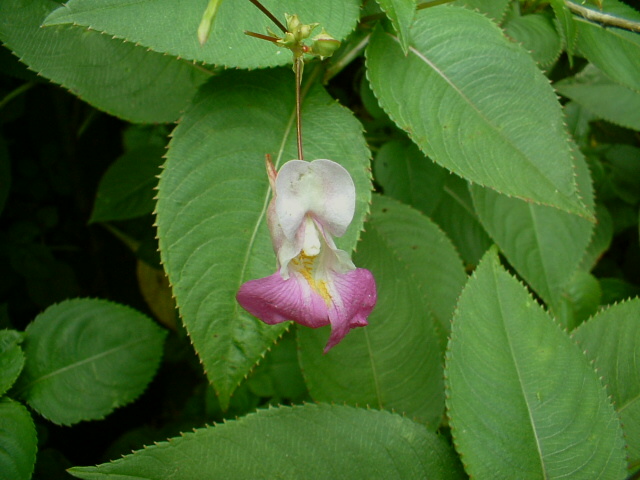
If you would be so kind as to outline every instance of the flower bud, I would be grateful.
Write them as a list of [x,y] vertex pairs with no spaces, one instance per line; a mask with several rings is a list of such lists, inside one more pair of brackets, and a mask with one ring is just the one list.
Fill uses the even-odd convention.
[[321,33],[313,38],[312,53],[318,55],[322,58],[331,56],[340,46],[341,43],[326,32],[323,28]]

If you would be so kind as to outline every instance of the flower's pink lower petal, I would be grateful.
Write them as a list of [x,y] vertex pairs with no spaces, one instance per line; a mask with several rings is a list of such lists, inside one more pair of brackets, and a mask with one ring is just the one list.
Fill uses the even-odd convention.
[[314,292],[301,274],[294,273],[286,280],[277,272],[269,277],[249,281],[242,285],[236,296],[237,300],[243,308],[256,317],[268,324],[275,324],[291,320],[302,325],[314,328],[325,326],[329,324],[329,314],[327,305],[320,295]]
[[353,328],[368,325],[367,318],[375,306],[377,299],[377,292],[374,278],[369,270],[360,268],[341,274],[332,275],[331,293],[334,298],[334,306],[329,309],[329,317],[332,328],[331,334],[324,351],[325,353],[342,340],[347,333]]

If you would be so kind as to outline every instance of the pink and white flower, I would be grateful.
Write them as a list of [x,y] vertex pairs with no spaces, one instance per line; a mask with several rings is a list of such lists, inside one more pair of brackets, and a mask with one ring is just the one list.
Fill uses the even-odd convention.
[[289,161],[276,173],[272,164],[267,161],[267,170],[274,195],[268,207],[267,218],[279,269],[271,276],[246,282],[237,293],[237,300],[247,311],[269,325],[291,320],[302,325],[314,328],[331,325],[331,334],[325,349],[325,353],[339,342],[353,328],[367,325],[367,318],[373,309],[377,298],[375,282],[371,271],[354,267],[348,253],[336,247],[332,236],[340,237],[345,233],[354,216],[355,208],[355,186],[347,170],[332,160],[321,159],[310,162],[297,160]]

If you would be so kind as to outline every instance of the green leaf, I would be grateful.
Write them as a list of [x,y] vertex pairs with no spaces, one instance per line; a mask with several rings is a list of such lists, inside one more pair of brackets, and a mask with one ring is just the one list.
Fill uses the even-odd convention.
[[[168,0],[71,0],[46,18],[46,25],[74,24],[105,32],[128,41],[148,47],[155,51],[205,63],[250,69],[275,66],[291,63],[292,57],[289,50],[277,48],[273,43],[246,36],[243,31],[251,31],[263,34],[270,28],[278,34],[282,34],[263,13],[248,1],[225,1],[220,5],[207,43],[201,47],[197,37],[197,29],[206,6],[205,2],[198,0],[183,0],[179,2]],[[297,14],[303,23],[319,22],[334,38],[342,40],[355,28],[359,15],[359,0],[326,0],[318,2],[311,2],[304,0],[264,0],[260,2],[279,19],[284,22],[284,13]]]
[[553,84],[557,91],[562,95],[572,100],[587,109],[598,117],[615,124],[636,130],[640,130],[640,92],[631,89],[612,81],[596,68],[590,65],[575,77],[566,79]]
[[400,416],[388,412],[360,409],[343,406],[311,405],[284,407],[265,410],[210,428],[203,428],[138,451],[121,459],[94,467],[74,467],[70,471],[74,476],[85,479],[126,478],[141,480],[188,480],[207,478],[228,478],[252,480],[258,478],[311,479],[342,478],[400,480],[416,478],[445,479],[462,478],[463,474],[453,451],[443,440],[420,425]]
[[499,27],[482,15],[458,7],[440,6],[419,12],[412,28],[413,36],[409,56],[404,56],[396,38],[377,29],[367,49],[368,78],[382,106],[399,126],[408,132],[413,141],[435,162],[471,181],[526,200],[548,205],[589,217],[593,216],[579,198],[572,167],[569,137],[564,127],[562,111],[549,82],[526,52],[505,38]]
[[416,0],[376,0],[391,22],[398,35],[404,53],[407,54],[409,46],[409,30],[413,21],[416,11]]
[[303,379],[298,359],[295,332],[292,330],[284,335],[252,372],[247,381],[248,388],[256,395],[263,397],[272,397],[279,401],[283,399],[295,401],[306,395],[307,389]]
[[91,299],[74,299],[49,307],[26,328],[24,346],[26,361],[23,372],[16,384],[15,390],[35,411],[56,424],[69,425],[84,420],[101,419],[116,408],[131,402],[141,394],[154,375],[161,358],[165,332],[144,315],[125,306],[101,300]]
[[640,34],[612,27],[606,28],[579,18],[576,22],[578,29],[578,48],[584,56],[600,70],[614,81],[640,93],[640,64],[637,60],[640,56]]
[[428,216],[432,214],[444,196],[444,185],[447,178],[447,171],[435,164],[423,155],[415,144],[407,140],[393,140],[384,144],[378,151],[373,164],[375,180],[383,189],[384,194],[416,208]]
[[[159,185],[157,219],[162,258],[176,297],[184,323],[224,409],[232,392],[261,356],[284,331],[288,325],[269,326],[251,316],[237,304],[234,296],[243,282],[275,273],[276,263],[265,217],[270,192],[264,165],[265,154],[271,154],[277,167],[298,156],[296,147],[294,77],[289,68],[252,72],[228,72],[212,79],[199,93],[174,132]],[[304,99],[302,115],[306,159],[327,158],[342,164],[352,174],[357,192],[355,217],[347,233],[336,242],[344,250],[351,251],[356,243],[370,197],[369,153],[366,147],[359,122],[348,111],[332,100],[322,88],[315,85]]]
[[456,0],[454,5],[464,6],[470,9],[487,15],[497,23],[500,23],[506,14],[510,1],[508,0],[493,0],[489,1],[483,0]]
[[602,298],[601,305],[609,305],[613,303],[629,299],[633,297],[640,296],[640,288],[635,285],[618,278],[603,278],[599,280],[602,290]]
[[165,151],[165,147],[139,147],[125,153],[114,162],[105,173],[99,184],[94,207],[89,222],[102,222],[135,218],[152,213],[154,206],[155,188],[157,184],[157,177]]
[[322,356],[318,354],[327,339],[327,332],[298,328],[301,365],[311,396],[318,401],[344,402],[396,410],[419,420],[435,430],[441,421],[444,405],[442,375],[442,356],[454,306],[466,278],[461,262],[451,243],[435,224],[415,210],[383,196],[374,196],[372,211],[353,259],[357,266],[370,269],[374,275],[378,291],[378,303],[369,318],[369,326],[350,332],[339,347]]
[[570,282],[565,286],[557,315],[557,320],[563,327],[569,331],[574,329],[592,315],[596,313],[601,303],[602,295],[602,291],[598,279],[592,275],[579,269],[574,275]]
[[465,463],[467,473],[473,478],[509,479],[518,478],[560,479],[565,478],[590,480],[596,478],[621,479],[625,477],[625,450],[619,421],[596,374],[578,348],[544,311],[520,283],[501,267],[496,252],[492,251],[486,255],[462,293],[454,318],[446,363],[447,408],[455,444]]
[[12,330],[0,330],[0,396],[4,395],[17,379],[24,365],[25,358],[19,344],[22,342],[22,336],[19,332]]
[[474,209],[473,202],[469,190],[467,182],[455,175],[450,175],[445,184],[443,198],[432,215],[432,219],[441,227],[452,240],[465,263],[471,266],[476,266],[484,254],[493,243],[481,224]]
[[[31,69],[66,88],[95,107],[133,122],[174,122],[198,87],[209,75],[188,62],[149,51],[145,48],[120,41],[99,33],[69,26],[41,28],[42,21],[59,4],[46,0],[3,0],[0,4],[0,40]],[[136,17],[136,23],[140,25],[139,19],[145,17]]]
[[640,299],[635,299],[613,306],[599,313],[574,331],[573,336],[602,377],[613,400],[622,424],[627,445],[628,463],[630,469],[637,469],[640,465],[640,370],[638,370],[637,360],[640,356]]
[[550,0],[550,3],[555,14],[565,47],[570,63],[573,64],[573,58],[577,41],[577,37],[578,33],[574,18],[572,14],[567,7],[564,0]]
[[602,255],[608,250],[611,245],[613,238],[613,221],[611,215],[605,206],[597,204],[596,209],[596,218],[597,220],[594,231],[589,244],[580,265],[581,269],[588,272],[592,270],[599,260]]
[[[559,308],[562,298],[563,289],[574,275],[586,251],[595,225],[588,220],[548,206],[536,205],[502,195],[474,185],[471,189],[474,205],[482,224],[516,270],[553,309]],[[581,154],[576,150],[575,159],[581,191],[586,204],[593,208],[593,195],[588,168]]]
[[525,49],[529,51],[536,62],[542,67],[549,67],[557,60],[562,51],[562,41],[552,22],[546,15],[540,14],[532,14],[528,15],[511,17],[504,26],[506,34],[522,45]]
[[611,183],[612,190],[616,195],[627,203],[635,206],[640,200],[640,163],[637,158],[640,158],[640,148],[631,145],[621,144],[616,144],[608,146],[603,146],[603,155],[610,173]]
[[567,126],[572,137],[581,149],[588,149],[590,145],[590,141],[591,127],[590,123],[598,118],[591,112],[575,102],[569,101],[564,106]]
[[19,403],[5,397],[0,400],[0,480],[30,480],[33,471],[36,457],[37,445],[36,430],[31,416],[25,407]]

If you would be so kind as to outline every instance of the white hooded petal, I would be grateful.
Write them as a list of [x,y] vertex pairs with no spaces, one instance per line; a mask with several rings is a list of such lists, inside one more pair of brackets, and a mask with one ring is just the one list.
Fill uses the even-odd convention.
[[297,233],[301,228],[308,214],[315,220],[329,233],[336,236],[343,235],[351,222],[355,211],[355,188],[352,178],[346,169],[334,161],[323,159],[308,162],[300,160],[289,161],[279,171],[276,180],[276,215],[284,234],[290,241],[294,241]]

